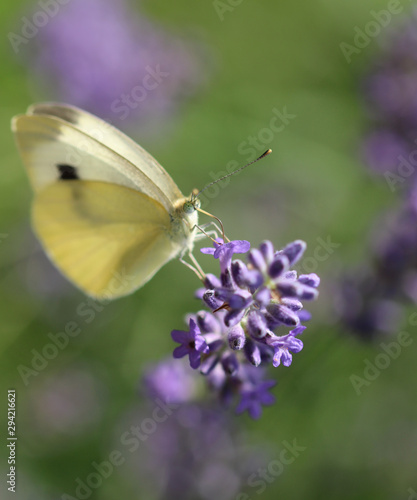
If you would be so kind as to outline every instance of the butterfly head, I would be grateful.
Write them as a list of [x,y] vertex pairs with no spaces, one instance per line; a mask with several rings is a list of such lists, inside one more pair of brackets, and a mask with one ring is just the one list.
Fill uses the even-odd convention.
[[185,214],[189,215],[200,209],[201,205],[201,203],[197,196],[199,192],[197,189],[194,189],[191,194],[190,198],[184,202],[183,206],[183,210]]

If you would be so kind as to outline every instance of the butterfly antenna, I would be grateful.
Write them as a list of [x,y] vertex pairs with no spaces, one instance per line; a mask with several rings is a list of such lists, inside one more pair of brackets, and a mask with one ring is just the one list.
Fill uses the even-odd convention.
[[216,180],[211,182],[208,184],[195,195],[195,199],[196,198],[204,191],[211,186],[227,178],[236,174],[254,163],[255,163],[260,160],[272,153],[272,149],[269,149],[262,154],[262,155],[243,166],[232,172],[223,176]]
[[[236,174],[241,171],[247,167],[260,160],[272,153],[272,149],[268,149],[268,150],[264,152],[261,156],[230,173],[225,175],[214,181],[207,184],[204,188],[197,192],[198,193],[193,192],[192,196],[192,200],[196,200],[201,193],[211,186],[227,178]],[[229,240],[225,235],[224,227],[222,221],[217,217],[212,214],[201,209],[196,207],[198,211],[213,218],[217,220],[220,225],[222,232],[223,243],[224,242]]]

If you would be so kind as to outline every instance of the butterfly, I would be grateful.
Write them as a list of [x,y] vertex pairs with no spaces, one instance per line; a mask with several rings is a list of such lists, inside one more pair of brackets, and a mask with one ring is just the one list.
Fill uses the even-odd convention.
[[30,106],[27,113],[13,117],[12,128],[20,154],[35,194],[32,209],[32,225],[49,258],[70,281],[88,295],[98,299],[112,299],[129,294],[143,285],[168,261],[191,253],[197,232],[199,202],[194,193],[188,198],[183,195],[171,177],[155,159],[131,139],[108,123],[76,107],[57,103],[41,103]]

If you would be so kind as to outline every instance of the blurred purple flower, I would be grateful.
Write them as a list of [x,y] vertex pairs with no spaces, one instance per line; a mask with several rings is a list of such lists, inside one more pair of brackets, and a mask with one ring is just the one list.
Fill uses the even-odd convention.
[[[248,444],[236,421],[216,403],[205,404],[188,402],[181,405],[164,421],[158,424],[157,430],[140,443],[137,451],[126,455],[126,481],[137,478],[141,485],[146,484],[152,493],[152,497],[168,500],[180,499],[185,500],[206,499],[227,500],[234,498],[244,497],[248,476],[260,467],[268,463],[269,453],[266,445],[255,447]],[[130,428],[140,426],[152,413],[153,405],[145,407],[131,415],[120,425],[122,433]]]
[[337,313],[342,322],[356,335],[364,341],[371,341],[385,334],[391,334],[397,331],[402,317],[402,308],[395,300],[394,295],[391,299],[387,298],[391,295],[385,288],[382,288],[377,276],[372,268],[365,275],[362,270],[352,270],[341,277],[340,281],[335,292],[336,299],[335,304]]
[[180,403],[192,400],[196,392],[196,380],[194,372],[185,363],[181,363],[171,358],[169,358],[150,367],[145,373],[143,380],[147,395],[152,399],[159,399],[167,403]]
[[204,73],[199,63],[199,48],[169,34],[141,14],[132,11],[128,3],[122,0],[72,0],[68,4],[61,6],[59,12],[40,30],[37,38],[38,49],[30,61],[39,78],[55,93],[55,98],[78,106],[120,126],[127,121],[140,125],[149,124],[149,118],[164,116],[175,108],[179,99],[191,94],[204,79]]
[[396,331],[403,316],[402,305],[410,299],[417,304],[417,298],[414,293],[413,277],[417,271],[417,213],[409,200],[405,200],[402,207],[397,212],[391,213],[381,220],[373,236],[373,243],[371,249],[371,263],[359,269],[350,271],[342,277],[337,295],[336,307],[343,322],[363,338],[370,340],[382,333],[391,333]]
[[[140,436],[140,440],[134,452],[126,454],[126,467],[122,468],[127,481],[134,479],[140,482],[142,489],[144,482],[155,498],[193,500],[197,498],[207,499],[226,500],[244,495],[248,475],[266,463],[269,456],[265,445],[257,448],[249,446],[236,421],[215,401],[209,400],[201,401],[190,378],[190,373],[195,383],[195,372],[176,360],[167,359],[148,368],[140,385],[146,388],[143,406],[128,413],[120,424],[120,431],[115,434],[118,444],[121,436],[127,437]],[[271,404],[272,396],[267,393],[270,382],[263,383],[257,372],[250,374],[254,383],[260,381],[262,387],[257,387],[257,397],[253,396],[250,407],[257,415],[260,411],[260,399],[265,404]],[[157,419],[153,418],[156,406],[159,410]],[[166,411],[166,418],[161,418],[160,410]],[[146,425],[150,420],[154,422],[154,426]],[[165,401],[166,405],[160,403],[159,399]],[[178,385],[174,381],[179,378]]]
[[236,413],[240,414],[247,410],[252,419],[258,419],[262,414],[262,406],[272,405],[275,401],[275,397],[269,393],[269,389],[273,387],[276,383],[273,379],[268,381],[264,381],[256,385],[250,386],[247,390],[243,389],[241,392],[240,401],[236,409]]
[[[414,154],[417,149],[417,18],[417,8],[409,16],[405,17],[401,23],[389,31],[387,36],[381,42],[380,52],[370,65],[370,68],[363,80],[362,87],[367,109],[373,123],[373,129],[365,140],[362,148],[364,159],[371,169],[382,174],[393,171],[398,172],[401,163],[412,163],[416,168],[417,162]],[[416,175],[402,176],[406,186],[411,184],[416,179]]]
[[398,166],[402,158],[407,157],[409,153],[409,147],[406,141],[400,136],[389,130],[376,130],[378,131],[371,132],[365,140],[362,147],[364,160],[369,167],[377,173],[382,174],[388,171],[394,171]]
[[52,443],[56,446],[62,446],[62,442],[69,442],[76,437],[83,438],[88,431],[98,423],[104,412],[104,392],[99,380],[89,369],[81,367],[70,367],[38,380],[34,381],[28,401],[29,406],[26,410],[25,432],[33,433],[34,438]]
[[[43,250],[39,242],[35,237],[32,230],[28,227],[22,228],[22,240],[19,245],[15,250],[14,257],[19,264],[17,267],[18,274],[23,283],[24,289],[37,298],[43,300],[48,299],[52,304],[55,301],[63,301],[63,297],[71,292],[71,287],[58,270],[53,266]],[[61,308],[46,308],[45,313],[56,315],[61,313]]]
[[351,330],[364,339],[371,340],[383,334],[396,332],[403,316],[403,306],[409,299],[416,303],[417,297],[414,277],[417,270],[417,127],[417,8],[399,24],[390,30],[385,38],[380,38],[381,50],[370,66],[362,85],[367,109],[371,119],[370,130],[362,145],[363,155],[367,164],[373,171],[383,175],[391,192],[401,189],[400,207],[394,209],[376,224],[371,239],[371,253],[369,262],[344,274],[335,293],[337,311],[343,323]]

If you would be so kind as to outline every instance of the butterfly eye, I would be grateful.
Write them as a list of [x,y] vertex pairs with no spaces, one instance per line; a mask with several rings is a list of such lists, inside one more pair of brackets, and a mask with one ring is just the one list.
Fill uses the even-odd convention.
[[189,214],[195,212],[196,208],[196,203],[194,202],[188,201],[184,203],[183,207],[184,213]]

